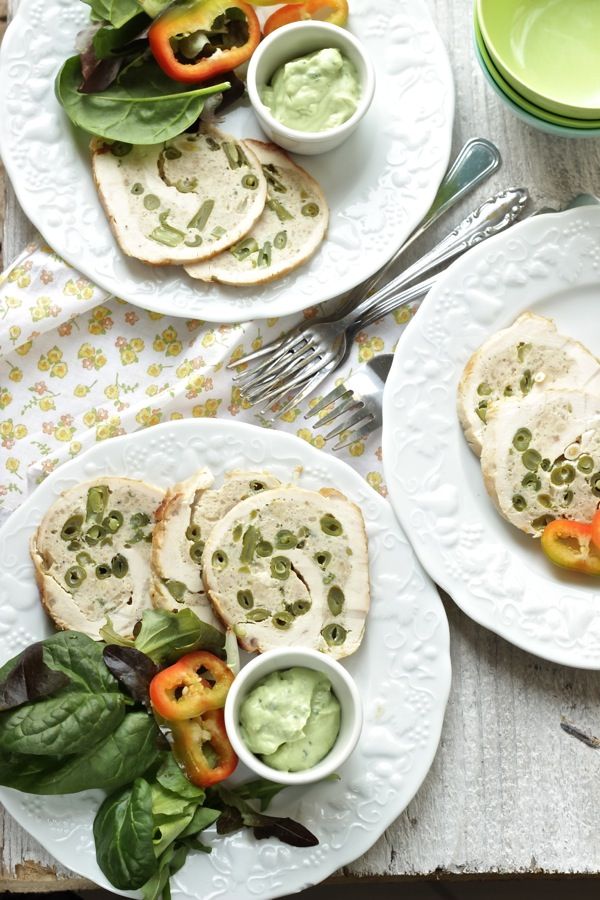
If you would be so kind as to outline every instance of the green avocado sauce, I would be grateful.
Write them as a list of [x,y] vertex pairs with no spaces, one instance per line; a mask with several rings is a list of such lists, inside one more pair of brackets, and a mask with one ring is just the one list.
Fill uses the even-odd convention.
[[265,764],[280,771],[297,772],[311,768],[324,758],[334,745],[340,729],[341,707],[328,678],[323,674],[304,667],[293,667],[286,670],[273,672],[260,680],[243,701],[240,711],[241,734],[248,749],[260,757]]
[[269,85],[265,86],[260,93],[261,100],[270,110],[273,116],[285,126],[307,132],[320,132],[329,130],[347,121],[355,112],[361,92],[360,81],[355,67],[338,49],[326,48],[288,62],[276,70]]

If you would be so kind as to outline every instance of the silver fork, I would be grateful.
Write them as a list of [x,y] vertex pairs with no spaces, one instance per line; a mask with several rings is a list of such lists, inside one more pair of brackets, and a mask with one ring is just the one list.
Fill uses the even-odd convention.
[[414,286],[414,294],[397,294],[401,288],[452,259],[477,243],[503,230],[519,218],[527,203],[528,193],[523,189],[512,189],[500,193],[484,203],[466,218],[434,248],[393,280],[341,318],[316,322],[301,333],[292,334],[272,353],[246,372],[233,376],[244,397],[251,405],[261,404],[267,408],[283,398],[297,388],[300,392],[277,411],[280,416],[292,406],[300,402],[346,358],[352,332],[420,295],[434,284],[432,280]]
[[[382,413],[383,388],[394,358],[394,354],[382,354],[366,362],[342,384],[332,390],[303,417],[308,419],[328,410],[313,426],[317,428],[329,424],[342,416],[343,420],[324,436],[325,442],[341,434],[340,440],[333,446],[333,450],[338,450],[367,436],[382,426]],[[328,411],[329,406],[334,407]]]

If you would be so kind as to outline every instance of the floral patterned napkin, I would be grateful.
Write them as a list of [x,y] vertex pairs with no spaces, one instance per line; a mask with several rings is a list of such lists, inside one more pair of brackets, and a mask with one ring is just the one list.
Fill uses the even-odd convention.
[[[360,364],[378,353],[391,351],[413,310],[404,308],[357,335],[351,355],[344,368],[321,386],[321,393],[274,422],[262,419],[242,401],[226,364],[278,336],[298,321],[300,316],[231,325],[219,325],[164,316],[132,306],[90,283],[44,245],[31,245],[0,278],[0,519],[16,508],[27,493],[62,462],[96,442],[156,424],[185,417],[228,417],[289,431],[317,447],[327,447],[320,430],[304,420],[305,411]],[[385,496],[381,460],[381,432],[377,432],[364,441],[355,443],[338,453],[365,476],[371,486]],[[304,311],[305,318],[317,315],[318,307]]]

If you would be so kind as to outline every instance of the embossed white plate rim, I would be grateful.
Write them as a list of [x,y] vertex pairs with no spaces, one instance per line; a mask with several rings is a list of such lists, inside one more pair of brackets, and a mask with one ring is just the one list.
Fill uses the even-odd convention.
[[[49,39],[37,55],[21,85],[17,77],[29,58],[24,49],[32,39],[27,19],[40,0],[22,0],[0,48],[0,153],[23,211],[57,253],[108,292],[153,312],[225,323],[286,316],[344,293],[384,265],[427,212],[449,161],[455,95],[448,55],[424,0],[381,0],[389,5],[390,14],[404,14],[413,35],[411,53],[423,70],[418,86],[420,103],[406,95],[403,106],[416,109],[411,128],[402,118],[402,105],[392,107],[384,94],[396,95],[402,85],[402,59],[397,50],[394,56],[393,31],[380,7],[379,19],[368,8],[366,0],[355,0],[350,20],[370,50],[379,72],[379,85],[373,105],[361,127],[335,154],[350,171],[358,171],[360,190],[347,197],[347,185],[341,184],[332,157],[298,157],[298,161],[320,180],[331,205],[330,236],[314,258],[290,276],[251,290],[205,285],[177,272],[176,266],[161,270],[129,260],[119,250],[93,187],[86,150],[78,149],[66,118],[54,96],[52,79],[67,53],[72,30],[71,9],[66,26],[61,16],[70,0],[50,0],[44,7],[45,20],[38,26],[36,40]],[[264,138],[249,108],[226,114],[223,128],[247,137]],[[378,133],[386,141],[383,168],[368,163],[377,157],[370,135]],[[367,220],[385,208],[388,236],[379,221],[370,227]],[[45,175],[54,180],[54,200],[45,199],[49,188],[36,183]],[[76,198],[78,212],[71,223],[68,196]],[[350,169],[353,158],[363,155],[366,163],[357,170]],[[371,198],[372,176],[383,179]],[[56,134],[53,145],[44,144],[44,135]],[[387,49],[391,74],[382,70]],[[53,172],[43,172],[53,157]],[[70,168],[76,167],[74,176],[66,182]],[[372,238],[373,248],[363,246]]]
[[[473,288],[472,282],[484,272],[493,258],[501,260],[504,267],[520,268],[514,261],[521,240],[543,252],[542,240],[545,234],[557,231],[563,240],[546,255],[558,255],[560,246],[566,246],[570,231],[588,245],[588,267],[582,272],[576,272],[577,257],[571,261],[570,280],[549,279],[540,294],[541,271],[536,272],[528,284],[530,292],[528,302],[517,296],[520,289],[514,283],[502,300],[502,309],[483,326],[480,339],[471,345],[464,331],[454,334],[457,350],[457,360],[450,377],[453,411],[455,406],[456,387],[464,365],[471,354],[492,333],[512,323],[519,314],[529,308],[543,315],[557,316],[535,306],[552,303],[553,296],[568,290],[575,291],[592,287],[600,289],[600,255],[588,232],[593,228],[600,237],[600,206],[590,205],[562,212],[533,217],[475,247],[446,270],[424,300],[418,313],[400,338],[384,392],[383,463],[391,503],[423,566],[435,582],[444,589],[469,617],[521,649],[554,663],[591,670],[600,670],[600,645],[594,653],[583,656],[581,648],[561,646],[558,635],[554,641],[525,633],[510,622],[503,622],[494,611],[486,608],[460,578],[451,574],[430,520],[426,539],[414,528],[415,518],[426,514],[420,492],[409,492],[401,479],[394,453],[396,424],[401,421],[394,403],[394,396],[407,382],[407,369],[412,370],[417,358],[423,367],[435,363],[433,349],[430,355],[422,352],[424,336],[444,302],[459,298]],[[530,576],[549,605],[544,612],[553,612],[558,600],[558,584],[564,584],[567,597],[590,598],[587,606],[600,625],[600,591],[594,589],[594,579],[564,573],[547,563],[548,578],[535,572]],[[508,540],[524,538],[530,548],[534,543],[500,518],[486,492],[479,472],[480,484],[476,484],[474,507],[484,515],[492,515],[507,532]],[[455,463],[454,440],[467,458],[476,459],[468,448],[456,413],[442,457],[442,469]],[[423,440],[432,439],[445,407],[441,400],[430,402],[421,421]],[[558,320],[558,330],[570,334],[569,325]],[[469,493],[468,483],[464,479],[458,484],[462,491]],[[568,317],[568,307],[557,307],[561,315]],[[586,335],[575,333],[574,337],[586,344]],[[517,552],[509,547],[508,556],[514,558]],[[600,354],[599,343],[589,349]],[[522,567],[523,574],[529,576],[530,570]],[[544,560],[540,549],[538,559]],[[521,273],[526,270],[521,261]]]
[[[305,888],[321,880],[367,851],[406,807],[426,776],[437,750],[450,686],[449,626],[437,591],[421,568],[388,503],[349,466],[293,436],[243,423],[204,419],[165,423],[99,444],[54,471],[13,514],[0,531],[0,657],[9,658],[23,644],[51,632],[40,609],[28,554],[28,539],[45,510],[59,492],[84,479],[110,473],[149,478],[143,466],[152,466],[153,479],[163,486],[189,474],[199,465],[208,464],[216,472],[255,465],[292,478],[295,468],[300,482],[309,488],[333,483],[362,508],[369,534],[371,553],[372,607],[365,637],[360,650],[344,662],[355,675],[364,700],[372,693],[370,682],[375,680],[375,697],[383,696],[389,703],[374,711],[373,704],[365,703],[365,726],[357,750],[341,770],[342,780],[337,784],[318,785],[320,816],[332,796],[345,790],[364,791],[367,801],[356,794],[356,807],[336,808],[336,816],[351,815],[346,840],[321,859],[318,848],[300,852],[274,842],[250,843],[244,838],[228,852],[236,838],[209,840],[215,847],[212,855],[194,854],[173,881],[173,898],[216,898],[222,891],[198,891],[185,886],[186,879],[212,876],[211,859],[216,867],[215,881],[230,855],[242,870],[250,852],[253,865],[242,884],[235,884],[235,900],[247,900],[258,895],[245,882],[257,878],[257,860],[267,855],[295,854],[296,866],[277,881],[277,869],[274,884],[259,892],[261,897],[274,898]],[[93,858],[78,845],[84,838],[65,818],[68,840],[56,836],[45,819],[73,816],[72,809],[85,804],[90,818],[101,792],[66,795],[64,799],[23,794],[8,788],[0,788],[0,797],[10,814],[64,865],[116,893],[135,894],[115,891],[102,875]],[[426,714],[415,714],[414,728],[425,735],[425,744],[416,743],[409,772],[396,772],[391,762],[384,778],[377,766],[386,768],[391,743],[394,761],[398,754],[398,735],[391,729],[407,725],[396,721],[392,713],[402,708],[402,693],[406,688],[429,696],[432,703]],[[19,599],[28,593],[35,635],[8,632],[5,619],[9,598],[15,596],[13,570],[21,575]],[[293,801],[283,799],[274,813],[304,815],[308,794],[306,789],[293,789]],[[411,637],[410,624],[400,620],[411,608],[421,643],[390,649],[394,626],[402,636]],[[358,803],[375,805],[377,789],[386,795],[379,803],[376,820],[359,817]],[[387,654],[367,650],[372,640],[387,640]],[[391,666],[386,695],[382,658]],[[414,594],[411,607],[404,606],[403,599]],[[372,675],[367,688],[360,671]],[[408,572],[397,573],[405,562]],[[432,686],[417,686],[430,679]],[[376,728],[377,740],[368,737]],[[309,857],[317,852],[316,863]],[[427,627],[435,629],[426,637]]]

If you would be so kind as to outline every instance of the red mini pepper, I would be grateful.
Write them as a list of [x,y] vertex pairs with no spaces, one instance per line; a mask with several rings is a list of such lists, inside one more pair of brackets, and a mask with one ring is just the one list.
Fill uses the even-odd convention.
[[[183,766],[187,777],[195,786],[208,787],[226,779],[236,768],[238,759],[228,739],[225,727],[223,709],[218,709],[206,713],[201,717],[171,724],[174,743],[173,748],[175,756]],[[210,758],[207,754],[206,746],[210,747]]]
[[243,0],[188,0],[182,3],[176,2],[171,5],[154,21],[149,30],[148,37],[151,50],[158,64],[167,75],[176,81],[187,83],[198,83],[212,79],[222,73],[230,71],[249,59],[260,40],[260,25],[254,9]]
[[[559,566],[596,576],[600,576],[600,543],[597,547],[593,540],[593,524],[563,519],[555,519],[546,526],[541,537],[541,545],[544,552],[551,561]],[[600,534],[600,520],[595,527]],[[599,517],[597,512],[594,522]]]
[[227,694],[235,675],[222,660],[208,651],[197,651],[185,655],[174,664],[158,673],[150,683],[149,693],[153,708],[163,719],[172,722],[195,718],[211,710],[221,709],[224,705]]
[[264,24],[264,36],[281,27],[298,21],[313,20],[323,21],[342,26],[346,24],[349,12],[347,0],[305,0],[305,2],[287,4],[271,14]]

